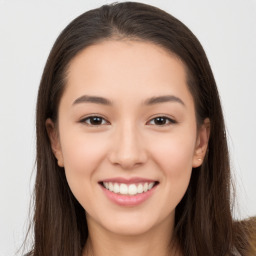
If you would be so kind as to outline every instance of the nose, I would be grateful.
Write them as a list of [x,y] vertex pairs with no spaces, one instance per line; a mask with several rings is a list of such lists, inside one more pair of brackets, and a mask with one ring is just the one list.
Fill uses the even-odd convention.
[[109,158],[110,162],[114,165],[119,165],[122,169],[126,170],[130,170],[145,163],[147,160],[147,155],[143,141],[137,128],[129,124],[125,123],[122,127],[117,127],[114,133],[110,151],[109,154]]

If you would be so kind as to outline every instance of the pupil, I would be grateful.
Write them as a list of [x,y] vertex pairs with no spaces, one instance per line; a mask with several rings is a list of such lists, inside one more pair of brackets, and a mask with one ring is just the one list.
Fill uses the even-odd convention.
[[102,118],[98,117],[93,117],[91,121],[92,124],[97,125],[101,124],[102,120]]
[[165,124],[166,123],[166,119],[162,117],[157,117],[156,120],[156,124],[161,125]]

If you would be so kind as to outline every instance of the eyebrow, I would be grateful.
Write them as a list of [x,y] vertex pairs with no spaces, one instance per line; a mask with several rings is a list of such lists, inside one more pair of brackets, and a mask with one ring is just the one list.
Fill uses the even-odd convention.
[[105,105],[112,105],[112,102],[109,100],[105,98],[97,96],[92,96],[84,95],[76,99],[73,103],[73,105],[75,105],[81,103],[93,103]]
[[[110,106],[114,104],[110,101],[111,100],[99,96],[95,96],[83,95],[75,100],[73,103],[73,105],[75,105],[81,103],[92,103],[105,105]],[[152,105],[161,103],[172,102],[180,103],[181,105],[185,106],[185,103],[179,98],[173,95],[165,95],[163,96],[151,97],[143,102],[143,105]]]
[[146,105],[152,105],[160,103],[172,102],[176,102],[182,104],[184,107],[185,105],[185,103],[179,98],[173,95],[165,95],[163,96],[153,97],[148,99],[143,103]]

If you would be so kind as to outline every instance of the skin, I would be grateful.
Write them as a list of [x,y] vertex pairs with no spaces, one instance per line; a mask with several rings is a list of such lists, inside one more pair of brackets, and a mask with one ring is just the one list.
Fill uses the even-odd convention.
[[[194,101],[187,87],[185,69],[182,61],[164,49],[151,43],[146,42],[123,40],[108,40],[86,48],[72,60],[69,67],[66,87],[60,102],[58,113],[58,124],[53,123],[51,119],[47,119],[46,125],[54,153],[60,166],[64,167],[68,183],[74,195],[86,211],[86,215],[89,231],[89,238],[84,250],[92,251],[94,256],[103,255],[148,255],[168,255],[168,246],[172,238],[172,233],[174,225],[175,209],[182,198],[188,186],[192,169],[201,165],[206,151],[209,135],[209,120],[206,120],[197,130]],[[136,206],[121,206],[114,203],[107,198],[98,182],[113,177],[133,178],[138,177],[154,180],[159,182],[151,196],[144,202]],[[103,97],[111,101],[111,105],[80,101],[73,103],[83,95]],[[180,99],[148,105],[144,104],[149,98],[170,95]],[[102,117],[99,125],[92,125],[88,116],[97,116]],[[162,124],[156,123],[156,117],[166,117]]]

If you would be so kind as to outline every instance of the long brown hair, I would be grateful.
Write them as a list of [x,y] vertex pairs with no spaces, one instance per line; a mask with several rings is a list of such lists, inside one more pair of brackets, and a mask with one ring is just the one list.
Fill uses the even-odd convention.
[[108,39],[138,39],[154,43],[170,51],[183,61],[187,70],[187,85],[194,99],[197,117],[198,127],[206,117],[211,120],[211,132],[207,154],[202,167],[193,169],[191,179],[186,193],[176,209],[174,233],[184,254],[191,256],[201,255],[214,256],[230,255],[237,250],[243,255],[249,255],[249,235],[243,225],[234,225],[232,219],[232,193],[229,158],[223,115],[216,85],[207,57],[200,43],[191,31],[181,22],[169,14],[155,7],[135,2],[126,2],[115,4],[105,5],[97,9],[91,10],[83,14],[70,23],[63,31],[57,39],[51,51],[43,73],[38,94],[36,124],[37,146],[37,172],[35,188],[34,241],[31,255],[38,256],[60,255],[65,256],[81,256],[83,248],[88,237],[87,224],[83,208],[72,194],[66,180],[65,173],[58,165],[52,152],[45,125],[46,118],[56,121],[58,117],[58,108],[60,99],[65,88],[65,76],[70,62],[80,51],[86,47]]

